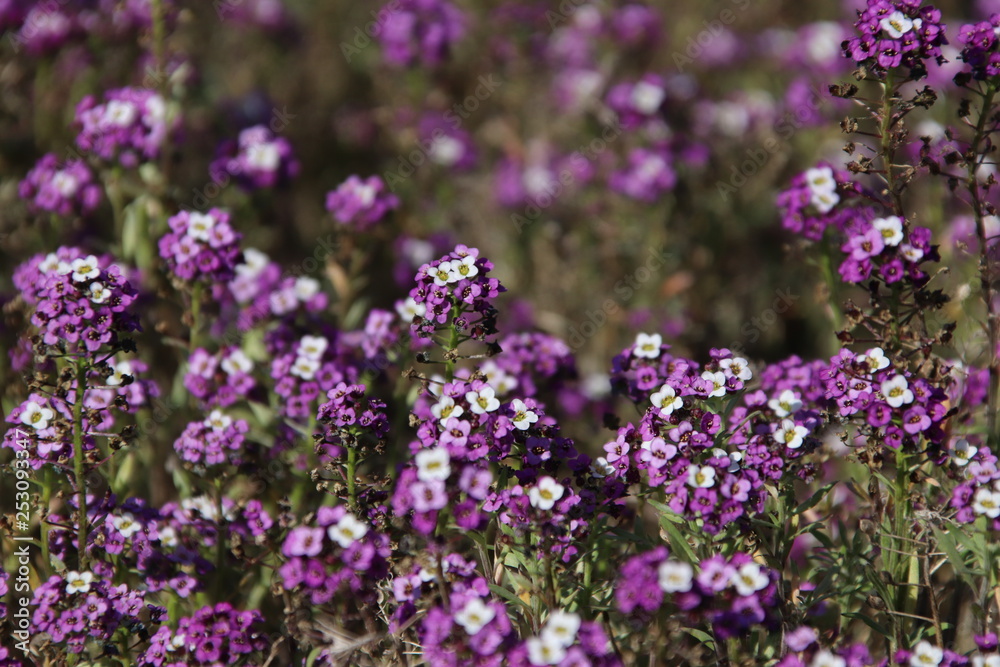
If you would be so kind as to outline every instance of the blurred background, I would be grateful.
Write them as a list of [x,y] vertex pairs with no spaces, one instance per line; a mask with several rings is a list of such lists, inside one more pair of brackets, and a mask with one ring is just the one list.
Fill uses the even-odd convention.
[[[52,2],[42,8],[49,39],[40,39],[28,16],[44,4],[5,0],[0,9],[0,258],[5,299],[14,299],[9,272],[29,255],[69,243],[111,251],[116,234],[107,196],[94,213],[73,217],[30,210],[18,196],[18,184],[42,155],[73,156],[75,105],[86,95],[131,85],[164,91],[177,107],[181,127],[155,173],[123,175],[127,186],[155,188],[163,208],[152,211],[153,226],[181,208],[229,207],[246,244],[323,281],[337,280],[337,268],[308,260],[333,234],[342,266],[355,242],[366,247],[369,277],[332,293],[345,328],[357,328],[370,306],[390,309],[407,292],[414,268],[456,242],[479,247],[510,291],[501,302],[501,331],[537,328],[569,341],[584,373],[606,372],[611,358],[640,331],[659,331],[683,353],[704,359],[711,347],[734,347],[759,360],[829,355],[834,349],[830,288],[822,267],[781,224],[774,198],[793,176],[823,159],[843,163],[839,119],[857,110],[827,94],[827,84],[852,80],[839,45],[852,31],[853,3],[757,0],[656,2],[416,1],[377,3],[240,0],[166,3],[167,27],[160,41],[141,15],[148,2]],[[296,175],[266,189],[250,190],[212,180],[208,167],[241,130],[261,123],[289,141],[300,166]],[[352,174],[383,176],[403,204],[362,240],[346,241],[324,205],[326,194]],[[947,64],[928,78],[942,96],[933,110],[913,114],[911,126],[935,133],[956,120]],[[909,201],[918,222],[942,230],[945,184],[929,180]],[[989,15],[992,2],[943,2],[938,5],[953,23]],[[5,342],[12,343],[18,323],[6,320]]]

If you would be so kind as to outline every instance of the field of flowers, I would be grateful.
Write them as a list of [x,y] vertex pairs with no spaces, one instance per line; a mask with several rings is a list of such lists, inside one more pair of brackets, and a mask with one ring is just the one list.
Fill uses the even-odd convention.
[[1000,1],[792,0],[390,0],[373,4],[293,0],[0,0],[0,392],[4,429],[0,460],[0,666],[438,666],[1000,667],[1000,187],[996,181],[1000,112]]

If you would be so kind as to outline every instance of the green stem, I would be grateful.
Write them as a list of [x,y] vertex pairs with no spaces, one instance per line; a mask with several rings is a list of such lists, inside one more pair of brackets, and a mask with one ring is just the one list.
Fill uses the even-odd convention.
[[216,490],[217,520],[216,549],[215,560],[216,569],[214,583],[214,602],[222,601],[223,583],[222,573],[225,562],[225,552],[226,536],[224,526],[224,507],[223,503],[224,493],[223,481],[217,478],[215,482]]
[[967,174],[966,185],[972,199],[980,256],[979,269],[982,295],[987,313],[987,329],[989,340],[988,360],[989,378],[987,409],[987,435],[989,448],[996,453],[1000,449],[1000,435],[997,422],[1000,405],[1000,360],[997,349],[1000,338],[1000,315],[995,308],[987,244],[988,240],[985,227],[986,207],[982,201],[976,173],[982,161],[979,157],[981,143],[987,138],[986,123],[990,115],[997,88],[991,83],[983,95],[983,104],[977,124],[970,151],[973,158],[967,165]]
[[893,203],[893,207],[896,214],[903,216],[900,194],[896,190],[895,178],[893,170],[895,149],[892,145],[893,111],[893,102],[894,84],[892,71],[889,71],[886,76],[883,93],[882,115],[880,127],[880,151],[888,193]]
[[202,298],[202,293],[203,287],[201,283],[196,283],[193,288],[191,298],[191,311],[192,321],[189,342],[189,353],[193,353],[197,346],[198,335],[200,330],[200,326]]
[[354,510],[357,506],[357,495],[355,479],[355,473],[357,461],[357,452],[354,447],[348,446],[347,475],[347,481],[349,502],[349,506]]
[[88,528],[87,523],[87,499],[85,467],[85,455],[83,447],[83,404],[86,381],[86,368],[84,359],[77,359],[76,364],[76,387],[74,396],[73,415],[74,473],[78,498],[77,518],[78,530],[78,570],[82,572],[87,571],[87,558],[86,549]]

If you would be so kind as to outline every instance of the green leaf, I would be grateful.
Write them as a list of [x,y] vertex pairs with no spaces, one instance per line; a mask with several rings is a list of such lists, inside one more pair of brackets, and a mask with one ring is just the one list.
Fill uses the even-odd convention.
[[695,564],[699,562],[694,552],[684,536],[679,531],[677,525],[661,516],[660,521],[662,530],[667,534],[672,552],[679,555],[685,561],[691,564]]
[[958,549],[951,531],[946,532],[939,529],[937,526],[931,525],[932,530],[939,545],[947,555],[950,563],[954,569],[964,576],[968,577],[973,575],[972,571],[966,565],[965,559]]
[[798,505],[792,513],[792,516],[801,514],[816,506],[839,482],[835,481],[824,486],[818,490],[807,500]]
[[859,612],[843,612],[842,615],[848,618],[861,620],[872,629],[885,637],[890,636],[890,631],[886,629],[881,625],[869,617]]
[[526,611],[530,612],[530,606],[517,595],[503,587],[495,584],[489,584],[490,590],[497,595],[524,608]]
[[693,638],[707,646],[710,650],[715,651],[715,639],[705,631],[695,628],[684,627],[682,630],[690,634]]
[[683,524],[688,523],[684,518],[677,514],[665,504],[658,501],[647,499],[647,503],[658,511],[661,518],[665,518],[674,523]]

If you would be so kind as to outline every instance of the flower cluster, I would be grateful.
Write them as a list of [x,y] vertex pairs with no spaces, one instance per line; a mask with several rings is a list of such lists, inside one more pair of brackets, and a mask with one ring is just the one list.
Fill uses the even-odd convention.
[[245,435],[249,429],[247,422],[241,419],[233,419],[219,410],[213,410],[206,419],[189,423],[174,444],[174,448],[184,463],[199,471],[211,466],[227,464],[237,468],[245,461],[247,454],[244,447]]
[[737,553],[728,558],[718,554],[695,564],[670,558],[664,546],[631,558],[623,565],[615,591],[616,605],[622,613],[642,616],[655,613],[666,600],[672,603],[691,625],[706,622],[720,639],[736,636],[753,625],[774,626],[776,619],[774,613],[779,577],[777,573],[757,563],[747,554]]
[[158,241],[159,253],[172,275],[187,283],[202,283],[208,285],[225,284],[234,278],[236,266],[241,262],[240,240],[241,235],[231,227],[229,214],[222,210],[214,208],[206,213],[194,211],[181,211],[167,220],[171,230]]
[[255,363],[237,346],[228,346],[213,355],[203,348],[196,349],[188,359],[188,367],[184,377],[184,387],[205,406],[227,407],[250,395],[258,384],[252,375]]
[[317,512],[314,526],[297,526],[290,531],[281,546],[282,554],[288,559],[279,569],[278,574],[285,589],[298,591],[315,605],[322,605],[330,602],[337,594],[346,592],[363,603],[374,603],[379,582],[388,576],[388,558],[391,552],[388,537],[372,529],[368,523],[349,512],[345,506],[321,507]]
[[29,203],[29,207],[35,210],[49,211],[64,216],[75,214],[85,215],[94,211],[101,200],[101,188],[94,180],[92,172],[83,160],[76,159],[60,164],[55,154],[50,153],[43,156],[19,185],[19,196]]
[[466,29],[466,19],[461,10],[446,0],[399,0],[396,5],[387,10],[382,29],[378,37],[382,45],[384,58],[389,64],[397,66],[415,66],[434,67],[448,60],[455,45],[464,36]]
[[[47,345],[60,347],[72,354],[88,354],[95,357],[100,349],[118,346],[121,335],[138,330],[138,322],[129,308],[138,295],[117,265],[107,263],[93,255],[85,255],[77,249],[61,249],[61,252],[50,254],[40,262],[28,265],[20,275],[20,280],[31,280],[34,284],[30,291],[36,305],[31,321],[41,332],[43,342]],[[75,256],[73,260],[62,259]]]
[[364,179],[353,174],[335,190],[327,193],[326,208],[339,223],[359,231],[366,231],[374,226],[385,217],[388,212],[399,206],[399,198],[387,191],[384,181],[377,175]]
[[382,441],[388,433],[389,427],[384,402],[376,398],[365,398],[366,387],[362,384],[350,384],[341,382],[327,392],[328,401],[319,406],[318,419],[325,426],[323,439],[318,447],[322,447],[324,454],[332,458],[340,453],[339,447],[355,448],[361,445]]
[[154,624],[166,613],[165,609],[144,603],[144,594],[136,590],[131,590],[124,584],[113,586],[109,580],[90,571],[70,571],[62,575],[53,575],[34,590],[32,625],[33,633],[46,633],[51,641],[66,648],[72,654],[82,654],[92,643],[102,647],[121,627],[130,635],[144,627],[141,617],[147,614]]
[[866,280],[875,269],[886,284],[892,284],[906,279],[920,286],[928,276],[918,266],[925,261],[935,261],[939,259],[935,248],[930,245],[931,231],[923,227],[916,227],[907,230],[905,222],[896,215],[867,220],[863,217],[857,217],[844,228],[848,238],[840,248],[847,256],[838,268],[843,281],[857,283]]
[[138,657],[139,666],[162,667],[201,666],[209,667],[222,664],[234,664],[268,648],[272,641],[261,630],[264,620],[259,610],[238,611],[225,601],[212,606],[202,607],[191,616],[181,618],[175,631],[164,625],[152,636],[149,647]]
[[916,446],[921,438],[940,445],[944,437],[944,422],[948,415],[947,396],[944,391],[930,384],[926,379],[911,377],[907,371],[896,366],[881,348],[875,347],[859,355],[845,349],[831,359],[829,368],[821,374],[826,387],[825,398],[843,419],[857,414],[870,427],[877,430],[871,437],[893,449]]
[[989,20],[976,23],[963,25],[959,31],[958,40],[962,46],[961,58],[967,65],[973,78],[977,80],[988,80],[1000,75],[1000,58],[998,32],[1000,28],[1000,14],[992,14]]
[[[488,278],[486,274],[493,268],[492,262],[479,256],[478,249],[458,245],[451,253],[437,260],[421,266],[415,278],[418,285],[409,292],[417,307],[424,307],[424,316],[412,319],[411,328],[413,333],[422,337],[428,337],[449,323],[459,332],[467,333],[473,338],[481,340],[496,333],[496,310],[490,301],[506,290],[496,278]],[[469,319],[474,314],[479,315],[478,319]]]
[[849,172],[836,170],[828,164],[820,162],[817,166],[795,176],[792,180],[788,189],[779,194],[777,200],[783,227],[810,240],[819,241],[828,227],[843,229],[854,216],[853,209],[843,204],[858,192],[856,184],[851,180]]
[[275,380],[274,390],[282,399],[281,414],[294,419],[306,420],[315,415],[315,402],[340,383],[351,382],[357,378],[357,368],[338,359],[338,339],[321,335],[306,335],[288,345],[292,349],[275,352],[271,368],[271,377]]
[[94,154],[107,161],[116,160],[126,167],[136,167],[143,160],[156,159],[169,132],[166,104],[157,92],[140,88],[123,88],[106,92],[104,103],[98,104],[95,98],[89,95],[83,98],[76,108],[76,125],[80,130],[75,142],[81,150]]
[[294,157],[291,145],[286,139],[274,135],[268,127],[259,125],[241,131],[235,146],[227,146],[223,149],[224,155],[216,160],[210,168],[213,178],[217,182],[224,181],[226,174],[233,176],[241,186],[249,190],[268,188],[287,181],[298,173],[299,165]]
[[876,72],[884,75],[886,71],[901,66],[907,66],[913,79],[922,78],[926,73],[926,61],[932,59],[940,63],[943,59],[941,47],[946,44],[945,27],[941,22],[941,11],[931,6],[921,7],[919,0],[867,0],[867,7],[860,13],[855,26],[862,34],[844,42],[844,55],[860,65],[866,65]]
[[245,331],[269,318],[292,318],[299,313],[316,313],[325,309],[328,303],[328,296],[322,291],[319,281],[309,276],[283,275],[281,267],[265,254],[254,248],[244,249],[242,262],[235,266],[235,276],[229,284],[229,291],[240,309],[236,321],[238,329]]

